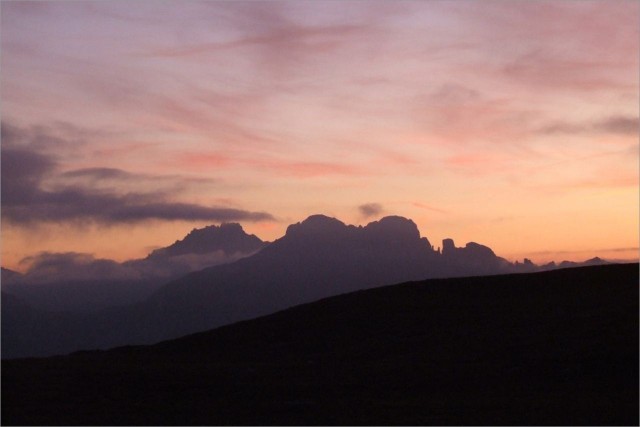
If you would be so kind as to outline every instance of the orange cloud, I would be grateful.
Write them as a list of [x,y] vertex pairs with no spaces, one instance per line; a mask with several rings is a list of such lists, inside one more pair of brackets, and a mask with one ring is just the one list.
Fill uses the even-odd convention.
[[471,175],[489,175],[499,173],[503,173],[512,170],[516,165],[509,161],[508,158],[492,152],[481,153],[473,152],[464,152],[466,153],[457,154],[450,156],[445,159],[445,165],[457,172],[460,172]]
[[423,209],[443,214],[447,214],[451,213],[449,211],[438,208],[431,205],[420,202],[411,202],[412,205],[421,209]]

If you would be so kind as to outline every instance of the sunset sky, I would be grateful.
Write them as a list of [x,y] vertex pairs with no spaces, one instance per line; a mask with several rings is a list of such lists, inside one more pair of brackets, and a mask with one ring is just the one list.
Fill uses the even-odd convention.
[[469,241],[481,242],[511,261],[583,260],[595,256],[613,259],[638,259],[639,224],[639,100],[640,2],[634,1],[358,1],[226,2],[222,1],[1,2],[2,192],[2,266],[24,271],[23,258],[42,252],[81,252],[118,260],[143,256],[153,248],[168,245],[196,226],[240,221],[245,230],[269,241],[283,236],[287,226],[318,212],[351,224],[362,224],[393,214],[411,218],[436,247],[449,236],[460,246]]

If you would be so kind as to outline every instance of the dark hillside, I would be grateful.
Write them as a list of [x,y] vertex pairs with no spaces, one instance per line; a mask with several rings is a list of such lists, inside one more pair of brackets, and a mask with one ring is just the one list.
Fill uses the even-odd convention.
[[296,307],[269,316],[154,345],[82,353],[46,359],[2,361],[2,424],[129,424],[225,425],[230,424],[282,424],[524,425],[638,425],[638,263],[566,269],[530,274],[430,280],[355,292]]

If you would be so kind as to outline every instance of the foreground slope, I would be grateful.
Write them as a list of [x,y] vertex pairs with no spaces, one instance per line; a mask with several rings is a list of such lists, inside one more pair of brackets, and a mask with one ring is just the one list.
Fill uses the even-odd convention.
[[554,424],[638,425],[638,263],[559,270],[532,274],[430,280],[355,292],[288,309],[273,315],[150,346],[78,353],[61,358],[2,361],[2,424],[176,424],[180,425],[261,424]]

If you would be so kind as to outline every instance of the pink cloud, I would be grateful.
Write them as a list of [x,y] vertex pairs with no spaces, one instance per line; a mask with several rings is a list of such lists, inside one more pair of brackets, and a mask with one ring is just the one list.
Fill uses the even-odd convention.
[[276,175],[290,176],[302,178],[313,178],[327,176],[358,176],[366,173],[366,170],[361,167],[354,165],[329,162],[309,161],[263,160],[251,160],[246,162],[252,166],[267,170]]
[[92,157],[99,158],[103,160],[108,159],[118,159],[126,156],[137,155],[151,151],[157,147],[158,143],[148,142],[127,142],[125,141],[118,145],[105,146],[96,148],[92,151]]
[[516,96],[504,96],[482,91],[460,84],[444,83],[425,95],[416,96],[412,103],[412,114],[416,123],[433,140],[434,135],[439,138],[444,148],[448,147],[463,146],[475,143],[511,143],[522,142],[530,136],[532,124],[538,118],[539,114],[531,108],[524,108],[520,105]]
[[457,14],[471,28],[483,50],[495,53],[494,57],[486,57],[485,65],[496,71],[495,78],[506,77],[512,82],[534,91],[571,91],[586,92],[598,90],[632,90],[637,87],[637,73],[631,70],[637,70],[640,29],[637,18],[640,8],[639,2],[621,1],[613,2],[599,1],[571,2],[538,1],[534,2],[521,2],[505,7],[505,2],[461,3],[453,4]]
[[464,152],[447,157],[444,161],[446,167],[455,172],[473,176],[485,176],[499,174],[503,174],[507,172],[511,172],[518,167],[508,156],[489,151],[485,152]]
[[193,168],[199,170],[208,170],[214,168],[228,167],[234,164],[235,160],[230,156],[218,153],[187,153],[178,156],[174,161],[176,161],[186,168]]
[[552,90],[603,91],[609,91],[613,89],[625,90],[632,90],[637,87],[637,82],[625,79],[620,79],[617,75],[619,70],[625,70],[631,68],[637,62],[630,58],[627,62],[613,61],[605,61],[588,58],[568,58],[562,54],[554,54],[541,49],[537,49],[514,59],[503,67],[503,71],[506,76],[522,83],[537,87]]
[[280,28],[264,34],[248,36],[234,40],[223,42],[213,42],[170,48],[158,49],[142,54],[143,56],[160,57],[179,57],[206,54],[213,54],[225,50],[256,46],[274,46],[283,45],[289,48],[319,51],[327,51],[338,47],[344,42],[344,38],[354,35],[366,29],[366,27],[359,25],[334,25],[318,27],[306,27],[292,25]]
[[313,161],[295,160],[264,156],[249,157],[240,153],[231,154],[190,152],[178,155],[172,159],[171,163],[180,165],[182,167],[204,171],[233,167],[234,171],[258,171],[274,176],[291,176],[301,178],[314,178],[328,176],[357,176],[369,173],[365,168],[352,164],[327,161]]

